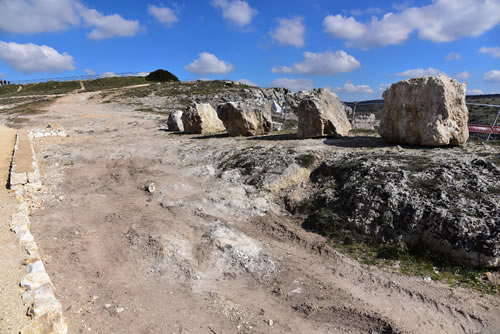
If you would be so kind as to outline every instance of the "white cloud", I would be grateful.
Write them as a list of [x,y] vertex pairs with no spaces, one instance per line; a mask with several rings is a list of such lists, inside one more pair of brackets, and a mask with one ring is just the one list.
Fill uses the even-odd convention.
[[141,77],[145,77],[151,73],[149,72],[139,72],[135,75]]
[[255,83],[249,80],[245,79],[239,79],[235,81],[249,86],[259,87],[258,84]]
[[371,94],[376,92],[373,89],[367,85],[354,85],[352,81],[348,81],[343,85],[345,86],[341,87],[333,88],[333,91],[337,93],[354,94]]
[[217,58],[216,56],[207,52],[203,52],[199,54],[199,58],[195,60],[190,64],[185,66],[186,70],[197,75],[222,74],[227,74],[235,69],[233,65]]
[[343,72],[349,72],[361,66],[358,60],[352,56],[341,50],[342,51],[333,52],[327,51],[322,53],[304,52],[304,60],[298,63],[294,63],[291,67],[285,66],[272,67],[272,73],[293,73],[311,75],[330,75]]
[[359,9],[357,8],[350,11],[351,14],[355,16],[370,15],[375,15],[383,13],[383,10],[380,8],[371,7],[369,8],[363,9]]
[[212,6],[221,9],[223,13],[223,17],[233,23],[241,27],[245,26],[251,23],[254,16],[258,14],[258,11],[254,9],[249,6],[248,2],[240,0],[212,0]]
[[495,58],[500,58],[500,47],[481,47],[479,51],[479,52],[484,54],[488,54]]
[[274,87],[287,88],[293,91],[308,90],[310,90],[314,88],[314,84],[312,80],[308,79],[295,79],[283,78],[280,78],[273,80],[270,87]]
[[51,73],[74,70],[73,57],[65,53],[62,54],[50,47],[45,45],[37,45],[30,43],[24,44],[20,44],[12,42],[9,43],[0,41],[0,60],[4,62],[10,67],[16,70],[26,73],[32,73],[49,72]]
[[99,78],[106,78],[119,77],[119,75],[118,75],[113,72],[105,72],[99,76],[101,77]]
[[348,46],[360,47],[364,49],[404,43],[412,32],[416,31],[421,39],[440,43],[453,41],[465,37],[476,37],[491,29],[500,23],[500,0],[434,0],[431,5],[420,7],[409,7],[398,13],[388,12],[380,18],[372,17],[370,21],[365,23],[357,21],[354,17],[345,17],[341,15],[327,16],[323,23],[324,31],[332,37],[346,39]]
[[164,23],[168,25],[170,25],[176,22],[178,22],[178,18],[173,10],[167,7],[158,7],[154,5],[149,5],[148,8],[148,13],[156,18],[159,22]]
[[336,38],[353,39],[359,39],[366,33],[366,29],[364,25],[356,21],[356,19],[352,17],[346,18],[340,15],[336,15],[334,16],[330,15],[325,18],[323,22],[323,27],[325,32]]
[[104,15],[94,9],[90,9],[80,6],[80,13],[83,19],[86,24],[94,27],[91,32],[87,36],[91,39],[98,40],[116,37],[130,37],[136,35],[140,28],[139,22],[134,20],[126,20],[117,14],[109,15]]
[[461,55],[459,53],[455,52],[450,52],[446,57],[446,58],[448,61],[457,60],[461,58]]
[[298,16],[291,19],[282,18],[278,18],[279,26],[274,30],[271,33],[272,38],[276,40],[283,45],[291,45],[297,47],[303,47],[305,43],[304,39],[305,31],[305,26],[303,23],[303,17]]
[[500,82],[500,70],[492,70],[484,74],[483,78],[485,81],[494,82]]
[[462,72],[457,74],[456,77],[458,79],[462,80],[466,80],[470,78],[471,76],[471,75],[468,71],[464,71]]
[[395,74],[398,76],[406,78],[413,78],[431,76],[436,76],[441,74],[445,74],[445,73],[438,69],[437,69],[430,67],[426,69],[418,68],[420,69],[412,69],[402,72]]
[[482,95],[486,93],[480,89],[473,89],[469,90],[467,95]]
[[29,33],[52,32],[65,30],[72,26],[77,26],[83,21],[87,26],[94,27],[88,36],[90,39],[103,39],[118,36],[122,36],[126,37],[133,36],[138,32],[140,26],[138,21],[127,20],[116,14],[107,16],[85,6],[78,0],[18,0],[12,1],[4,0],[0,0],[0,31],[5,31],[10,33],[31,34]]
[[75,6],[75,1],[69,0],[0,0],[0,31],[5,31],[11,33],[19,33],[23,34],[45,32],[52,32],[64,30],[70,26],[79,24],[80,17]]
[[85,69],[84,72],[88,75],[94,75],[97,73],[93,70],[89,69]]

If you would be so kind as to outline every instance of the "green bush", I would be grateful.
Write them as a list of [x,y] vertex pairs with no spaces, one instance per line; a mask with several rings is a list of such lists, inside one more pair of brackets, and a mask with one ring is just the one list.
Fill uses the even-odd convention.
[[173,74],[168,71],[160,69],[150,73],[145,79],[149,81],[160,82],[179,81],[179,79]]

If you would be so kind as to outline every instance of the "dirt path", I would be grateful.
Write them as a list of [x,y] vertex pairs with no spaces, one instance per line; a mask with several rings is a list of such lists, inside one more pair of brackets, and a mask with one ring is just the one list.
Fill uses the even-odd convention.
[[27,305],[22,302],[21,296],[24,291],[20,288],[19,284],[25,273],[22,262],[25,257],[24,252],[15,237],[15,234],[10,231],[8,224],[10,217],[16,210],[16,205],[14,194],[8,191],[6,187],[8,176],[14,145],[16,131],[12,129],[4,127],[0,125],[0,220],[0,324],[0,333],[16,333],[28,323],[28,319],[26,316]]
[[216,166],[222,152],[253,146],[273,147],[279,145],[297,150],[355,150],[351,148],[334,148],[324,145],[322,140],[284,141],[249,140],[244,138],[219,138],[201,139],[160,131],[165,120],[160,116],[135,112],[129,106],[97,103],[88,92],[59,99],[45,114],[32,116],[29,125],[44,126],[49,121],[58,121],[71,137],[65,138],[42,138],[35,143],[46,191],[38,196],[43,206],[34,212],[32,229],[61,302],[72,333],[411,333],[496,333],[500,327],[499,297],[481,296],[466,290],[362,267],[329,248],[322,237],[304,231],[273,202],[272,196],[240,183],[229,173],[216,178]]

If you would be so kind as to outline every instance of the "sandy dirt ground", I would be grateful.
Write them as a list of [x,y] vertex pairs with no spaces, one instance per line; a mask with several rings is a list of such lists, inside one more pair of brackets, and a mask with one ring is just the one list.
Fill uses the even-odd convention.
[[328,150],[351,151],[357,148],[324,145],[324,140],[256,140],[222,137],[204,138],[165,132],[164,116],[135,112],[132,107],[110,103],[100,104],[98,98],[89,99],[93,93],[81,93],[60,98],[45,113],[32,116],[23,126],[42,127],[54,120],[64,127],[70,137],[37,139],[35,144],[45,189],[36,196],[41,206],[33,212],[32,229],[64,310],[71,333],[428,333],[498,333],[500,328],[499,296],[484,296],[468,290],[364,267],[331,249],[322,237],[303,230],[291,216],[274,203],[272,195],[240,183],[229,175],[218,178],[216,168],[222,153],[250,146],[280,146],[319,152]]
[[23,291],[19,284],[25,273],[22,262],[25,257],[24,251],[16,239],[15,234],[10,231],[8,223],[10,216],[16,211],[16,206],[15,197],[13,193],[7,190],[8,175],[14,147],[16,131],[0,125],[0,229],[0,333],[16,333],[27,324],[29,320],[26,315],[27,305],[24,304],[21,298]]

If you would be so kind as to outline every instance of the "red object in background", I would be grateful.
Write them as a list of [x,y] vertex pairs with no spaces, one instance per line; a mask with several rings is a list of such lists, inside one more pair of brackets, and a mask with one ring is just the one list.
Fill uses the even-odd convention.
[[493,127],[489,125],[482,125],[468,124],[468,126],[469,132],[476,133],[482,133],[491,134],[500,135],[500,126],[495,126]]

